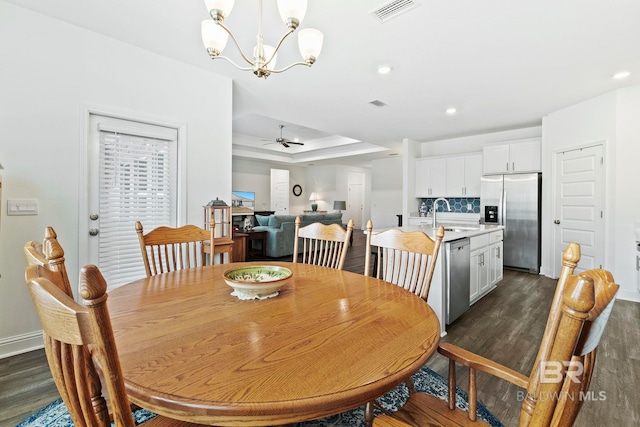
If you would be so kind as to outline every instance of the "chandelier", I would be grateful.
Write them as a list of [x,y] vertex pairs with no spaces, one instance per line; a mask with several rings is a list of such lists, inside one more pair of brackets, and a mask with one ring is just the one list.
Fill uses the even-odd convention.
[[[234,0],[203,0],[212,19],[203,21],[201,27],[203,43],[211,59],[225,59],[237,68],[244,71],[252,71],[257,77],[266,78],[272,73],[280,73],[298,65],[311,66],[316,60],[321,50],[323,41],[323,35],[319,30],[310,28],[299,31],[298,36],[298,44],[303,61],[293,63],[281,69],[276,69],[277,52],[285,39],[297,29],[304,17],[307,7],[307,0],[278,0],[277,4],[279,12],[288,30],[280,39],[275,47],[264,44],[264,38],[262,34],[262,0],[259,1],[259,15],[257,41],[256,45],[253,49],[252,60],[247,57],[240,46],[234,35],[223,23],[224,19],[228,17],[234,4]],[[241,67],[229,58],[221,55],[228,41],[228,35],[232,38],[242,57],[250,65],[247,67]]]

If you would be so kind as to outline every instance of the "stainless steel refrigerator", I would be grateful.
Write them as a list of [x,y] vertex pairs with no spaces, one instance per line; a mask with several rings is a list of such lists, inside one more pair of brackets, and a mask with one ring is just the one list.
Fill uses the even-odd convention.
[[541,176],[540,172],[539,173],[519,174],[484,176],[481,179],[481,223],[504,225],[503,251],[504,268],[539,273],[540,269]]

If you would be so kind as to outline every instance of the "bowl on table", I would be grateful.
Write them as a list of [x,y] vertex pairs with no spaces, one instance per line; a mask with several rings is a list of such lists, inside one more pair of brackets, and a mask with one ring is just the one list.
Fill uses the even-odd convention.
[[292,271],[285,267],[268,265],[262,266],[253,266],[236,268],[225,271],[224,275],[224,279],[227,284],[235,290],[230,294],[236,296],[240,299],[262,299],[277,296],[279,291],[292,277]]

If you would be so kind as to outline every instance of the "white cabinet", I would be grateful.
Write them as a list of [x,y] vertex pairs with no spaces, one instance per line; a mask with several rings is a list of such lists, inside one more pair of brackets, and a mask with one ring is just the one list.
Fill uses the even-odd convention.
[[489,257],[490,257],[490,276],[489,281],[491,285],[494,285],[501,281],[503,277],[503,242],[501,241],[491,245]]
[[446,197],[480,197],[480,184],[482,173],[482,156],[479,154],[450,157],[446,157]]
[[489,280],[490,286],[496,285],[503,277],[503,230],[499,230],[490,233],[489,237],[490,241],[490,255],[489,253],[490,265]]
[[416,179],[415,186],[415,196],[420,198],[431,197],[441,197],[445,196],[446,184],[446,158],[420,158],[415,160],[415,175]]
[[480,197],[480,179],[482,175],[482,154],[471,154],[458,156],[427,158],[420,158],[415,160],[415,197],[421,198],[452,197]]
[[541,171],[541,148],[539,139],[534,140],[510,143],[509,144],[491,145],[483,147],[483,174],[502,174],[532,172],[537,172]]
[[482,297],[489,289],[489,247],[484,247],[470,252],[470,304],[474,303]]
[[470,242],[470,304],[474,303],[496,287],[496,283],[502,280],[503,274],[503,230],[500,229],[489,233],[471,237]]

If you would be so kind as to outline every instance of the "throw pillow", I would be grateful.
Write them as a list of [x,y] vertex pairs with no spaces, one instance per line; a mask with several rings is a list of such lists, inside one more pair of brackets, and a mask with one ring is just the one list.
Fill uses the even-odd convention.
[[262,226],[268,226],[270,217],[272,215],[267,216],[259,215],[255,215],[256,220],[259,225]]

